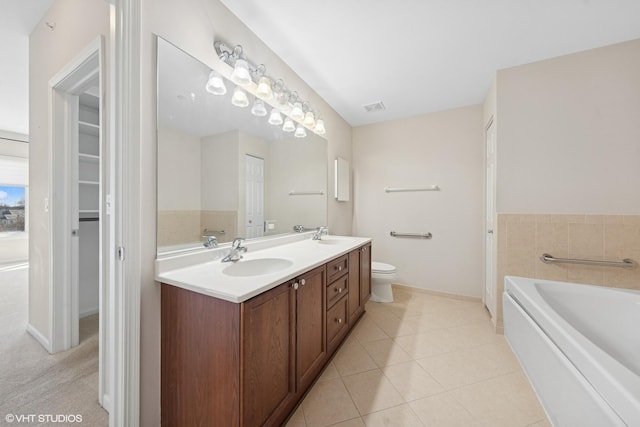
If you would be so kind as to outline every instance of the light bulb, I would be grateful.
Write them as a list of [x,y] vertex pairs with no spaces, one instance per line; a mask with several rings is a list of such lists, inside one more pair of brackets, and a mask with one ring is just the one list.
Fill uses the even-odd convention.
[[326,132],[323,119],[318,119],[316,122],[314,129],[315,134],[324,135]]
[[303,138],[307,136],[306,132],[303,126],[302,125],[298,125],[295,131],[294,136],[298,138]]
[[243,59],[237,59],[231,77],[232,80],[239,85],[243,86],[247,86],[252,82],[248,67],[247,61]]
[[251,109],[251,113],[256,116],[261,117],[263,117],[267,115],[267,111],[265,107],[264,102],[260,99],[256,98]]
[[295,102],[293,105],[290,116],[295,120],[302,120],[304,117],[304,113],[302,109],[302,106],[300,102]]
[[262,99],[269,100],[273,98],[273,91],[271,85],[271,80],[267,77],[262,76],[259,80],[258,85],[256,91],[256,95]]
[[292,132],[297,129],[296,128],[293,122],[290,118],[286,118],[283,125],[282,130],[286,132]]
[[205,87],[207,91],[215,95],[223,95],[227,93],[227,90],[221,75],[215,71],[212,70],[209,75],[209,78],[207,82]]
[[269,124],[274,125],[281,125],[283,124],[283,120],[281,115],[279,111],[275,108],[274,107],[271,111],[268,121]]
[[310,127],[314,127],[315,125],[315,117],[313,112],[311,111],[307,111],[305,114],[303,122],[304,125]]
[[246,94],[241,88],[237,87],[235,87],[233,95],[231,101],[234,106],[243,108],[248,106],[249,102],[248,98]]

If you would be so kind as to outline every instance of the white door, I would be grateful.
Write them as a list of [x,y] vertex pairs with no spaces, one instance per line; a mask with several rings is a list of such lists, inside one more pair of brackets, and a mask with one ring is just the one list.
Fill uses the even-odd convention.
[[245,237],[250,238],[261,237],[264,233],[264,159],[259,158],[245,154],[246,188],[246,230]]
[[491,314],[495,319],[496,307],[496,252],[495,230],[496,220],[496,193],[495,189],[496,181],[496,137],[494,120],[492,120],[486,129],[485,134],[486,156],[486,220],[485,277],[485,288],[484,303]]

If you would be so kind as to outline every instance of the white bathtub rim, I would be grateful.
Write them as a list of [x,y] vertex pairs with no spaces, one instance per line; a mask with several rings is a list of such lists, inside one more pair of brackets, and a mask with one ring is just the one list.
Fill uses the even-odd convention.
[[[618,291],[613,289],[555,281],[543,280],[511,276],[505,276],[505,292],[512,296],[534,320],[550,339],[555,343],[571,362],[585,377],[612,408],[629,425],[640,425],[640,378],[625,366],[594,344],[575,329],[549,306],[535,287],[535,283],[545,283],[581,287],[596,288],[587,290],[600,292],[604,289],[609,292]],[[575,288],[583,291],[587,288]]]

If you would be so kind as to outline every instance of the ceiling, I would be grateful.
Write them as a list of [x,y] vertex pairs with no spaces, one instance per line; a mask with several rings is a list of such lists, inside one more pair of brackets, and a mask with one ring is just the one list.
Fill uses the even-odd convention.
[[0,131],[6,131],[24,134],[28,134],[28,98],[29,90],[28,85],[29,55],[28,46],[30,33],[51,5],[54,0],[1,0],[0,5],[0,58],[3,58],[0,62]]
[[[264,1],[256,0],[220,0],[234,13],[350,124],[355,126],[449,109],[483,102],[497,70],[628,40],[640,38],[640,0],[383,0],[326,0],[314,3],[295,0]],[[382,100],[387,110],[367,113],[362,106]]]

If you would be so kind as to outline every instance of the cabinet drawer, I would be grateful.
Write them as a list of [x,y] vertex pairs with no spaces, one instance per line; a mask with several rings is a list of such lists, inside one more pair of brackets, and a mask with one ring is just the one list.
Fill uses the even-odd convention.
[[335,279],[348,272],[348,254],[341,257],[331,261],[327,265],[327,282],[330,283],[334,281]]
[[342,337],[347,330],[347,304],[348,300],[345,294],[327,313],[327,341],[330,353],[339,343]]
[[345,275],[340,278],[329,284],[327,287],[326,297],[327,301],[327,308],[331,307],[343,296],[347,294],[348,290],[349,281],[348,280],[348,275]]

